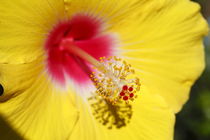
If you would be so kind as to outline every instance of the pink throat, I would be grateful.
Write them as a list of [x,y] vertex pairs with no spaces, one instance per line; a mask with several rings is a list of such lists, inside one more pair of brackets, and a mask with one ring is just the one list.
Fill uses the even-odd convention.
[[50,33],[46,42],[45,46],[47,53],[48,58],[47,59],[47,68],[52,78],[56,81],[62,85],[65,85],[67,77],[72,80],[78,84],[84,84],[90,81],[89,75],[92,70],[90,64],[86,61],[80,58],[74,54],[62,48],[62,42],[65,40],[69,40],[69,47],[73,45],[78,47],[93,57],[97,59],[100,57],[106,56],[105,57],[113,55],[114,39],[110,34],[102,34],[102,28],[103,24],[100,20],[94,17],[85,15],[76,15],[69,20],[61,23],[57,24],[54,28]]

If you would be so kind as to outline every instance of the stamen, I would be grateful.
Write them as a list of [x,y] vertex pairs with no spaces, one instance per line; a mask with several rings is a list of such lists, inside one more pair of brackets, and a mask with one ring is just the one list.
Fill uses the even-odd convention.
[[106,100],[112,103],[112,104],[116,104],[119,101],[124,101],[129,104],[129,101],[133,101],[137,96],[136,94],[140,89],[140,83],[139,79],[135,76],[135,71],[130,67],[132,66],[125,61],[124,61],[120,58],[113,56],[107,58],[105,57],[101,57],[99,62],[98,60],[97,60],[81,49],[73,44],[73,40],[71,39],[64,39],[60,45],[61,49],[65,50],[87,61],[94,66],[95,72],[90,73],[90,77],[94,84],[96,88],[96,93],[101,96]]

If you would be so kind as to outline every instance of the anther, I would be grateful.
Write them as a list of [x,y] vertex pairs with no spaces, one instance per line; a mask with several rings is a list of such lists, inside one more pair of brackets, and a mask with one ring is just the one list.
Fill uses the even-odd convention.
[[124,96],[123,99],[124,100],[128,100],[128,96]]
[[127,84],[126,86],[125,84],[123,87],[123,90],[127,90],[128,88]]
[[120,96],[124,96],[125,94],[126,93],[122,92],[121,91]]
[[133,93],[130,93],[130,96],[131,98],[135,96],[134,95]]
[[133,91],[133,88],[131,87],[129,87],[129,91]]

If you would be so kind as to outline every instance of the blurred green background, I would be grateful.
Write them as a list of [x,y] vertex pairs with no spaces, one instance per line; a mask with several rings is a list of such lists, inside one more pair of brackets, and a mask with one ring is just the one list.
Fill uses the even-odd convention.
[[[183,109],[177,116],[175,130],[175,140],[210,140],[210,34],[204,39],[206,58],[206,68],[204,72],[200,78],[193,87],[192,89],[190,98],[186,105],[185,105]],[[210,0],[193,0],[196,2],[200,3],[202,10],[203,15],[207,20],[210,26]]]

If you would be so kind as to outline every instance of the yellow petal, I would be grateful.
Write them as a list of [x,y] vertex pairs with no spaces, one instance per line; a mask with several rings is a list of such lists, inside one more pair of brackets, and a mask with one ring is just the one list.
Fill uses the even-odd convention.
[[49,32],[55,24],[59,22],[64,16],[64,6],[62,1],[58,0],[48,1],[50,0],[38,0],[34,1],[22,0],[12,0],[14,1],[1,0],[0,3],[0,57],[1,55],[0,63],[7,63],[14,64],[30,62],[43,55],[44,55],[44,46],[45,40]]
[[[126,22],[120,27],[115,27],[122,34],[121,38],[124,40],[124,46],[120,48],[121,53],[132,65],[137,70],[137,74],[140,76],[142,83],[142,87],[147,87],[150,93],[158,94],[162,96],[171,107],[173,108],[174,112],[178,112],[181,108],[188,98],[190,89],[194,82],[200,75],[204,68],[204,53],[203,49],[202,38],[208,31],[207,24],[200,14],[200,8],[198,5],[187,0],[179,0],[175,1],[165,1],[165,3],[148,4],[146,10],[145,14],[141,12],[137,12],[136,17],[130,18],[130,22],[126,26]],[[125,25],[126,29],[119,29]]]
[[17,64],[19,65],[11,64],[0,64],[0,69],[1,73],[0,80],[6,92],[0,97],[0,113],[6,120],[22,137],[27,139],[34,140],[41,139],[39,140],[66,139],[73,129],[76,122],[78,118],[78,112],[74,105],[72,92],[69,88],[67,91],[58,89],[52,82],[47,74],[43,70],[43,66],[39,59],[30,63],[26,64]]
[[[175,117],[173,112],[161,96],[158,95],[142,94],[133,104],[132,108],[131,119],[128,118],[129,114],[129,109],[122,108],[121,114],[113,108],[108,109],[100,103],[96,104],[90,104],[81,100],[79,108],[80,110],[80,117],[78,123],[74,129],[72,135],[70,135],[69,139],[88,140],[108,140],[112,139],[129,140],[173,140],[173,133],[174,121]],[[96,115],[92,114],[94,110],[97,111]],[[116,128],[115,122],[119,123],[118,124],[118,128]],[[126,123],[128,119],[131,123]],[[120,128],[120,122],[123,125]],[[108,129],[111,125],[112,129]],[[125,122],[122,120],[125,119]]]

